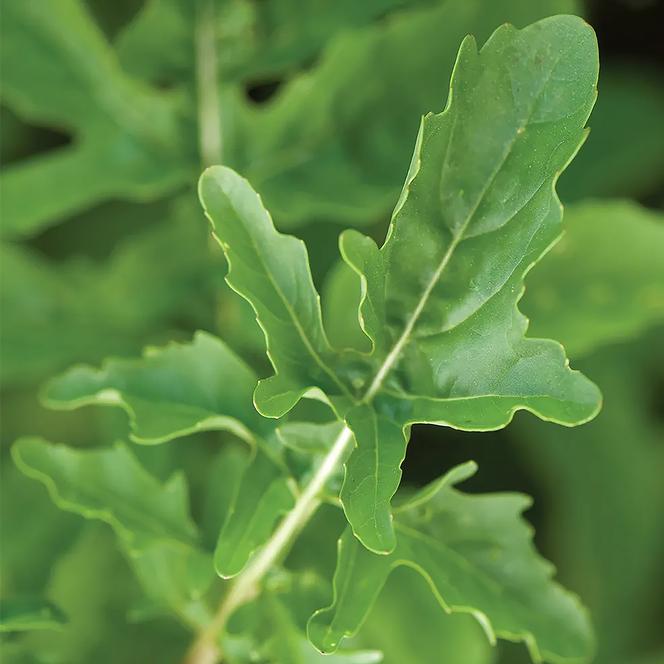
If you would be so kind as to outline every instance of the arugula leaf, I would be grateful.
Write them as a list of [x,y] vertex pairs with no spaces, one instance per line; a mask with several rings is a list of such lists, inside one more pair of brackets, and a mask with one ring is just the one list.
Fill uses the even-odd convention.
[[276,519],[293,505],[294,484],[273,433],[274,423],[261,417],[252,406],[252,393],[257,381],[254,372],[220,340],[205,332],[198,332],[190,344],[171,344],[162,348],[148,348],[140,360],[109,360],[101,370],[84,367],[75,367],[51,382],[45,391],[44,400],[49,407],[70,409],[89,404],[120,406],[129,414],[133,441],[145,444],[157,444],[203,430],[227,430],[248,442],[253,450],[253,458],[243,470],[221,530],[215,550],[215,567],[222,577],[232,577],[240,572],[255,549],[269,537]]
[[552,566],[538,556],[531,542],[532,530],[519,516],[530,504],[530,498],[517,494],[470,495],[459,492],[453,486],[476,473],[476,464],[469,462],[454,469],[419,492],[396,510],[395,523],[398,535],[397,548],[391,554],[380,556],[365,549],[348,528],[339,541],[337,569],[334,582],[335,591],[332,605],[315,613],[309,622],[309,638],[323,653],[335,650],[343,638],[357,632],[392,570],[402,564],[411,567],[425,578],[445,611],[470,613],[478,620],[492,643],[497,636],[526,643],[533,661],[568,662],[588,661],[593,652],[593,640],[589,622],[577,599],[551,580]]
[[0,603],[0,632],[20,632],[38,630],[59,630],[67,620],[63,612],[51,603],[43,600],[31,598],[18,599],[4,600]]
[[229,264],[227,283],[253,306],[258,321],[266,336],[267,352],[276,372],[271,378],[259,382],[254,398],[256,406],[262,414],[271,417],[279,417],[289,411],[310,388],[317,387],[333,392],[350,393],[334,369],[335,357],[323,329],[319,297],[313,284],[305,245],[301,240],[277,232],[269,214],[247,181],[227,167],[211,167],[201,176],[199,191],[201,201]]
[[243,149],[229,155],[225,163],[245,175],[262,195],[281,230],[323,220],[357,226],[371,224],[389,215],[402,183],[419,117],[441,103],[441,83],[448,78],[455,61],[457,46],[467,34],[474,34],[482,43],[497,26],[508,21],[520,27],[550,15],[560,13],[578,13],[578,3],[565,0],[541,0],[537,2],[487,2],[483,0],[446,0],[425,8],[400,12],[365,29],[341,32],[325,48],[317,65],[283,84],[274,100],[257,108],[246,106],[235,129],[243,138],[238,143]]
[[531,319],[531,333],[535,336],[550,336],[560,339],[571,356],[579,357],[601,346],[634,337],[649,327],[664,320],[664,215],[644,208],[631,201],[610,200],[575,204],[566,209],[567,230],[563,238],[528,279],[528,286],[523,305],[524,311]]
[[147,593],[160,603],[164,603],[187,621],[196,624],[205,620],[208,616],[199,602],[211,581],[212,565],[208,554],[197,547],[198,532],[188,513],[188,501],[183,475],[176,475],[164,486],[146,472],[125,446],[119,444],[111,449],[83,451],[49,443],[40,438],[22,438],[11,448],[14,461],[22,472],[45,485],[54,501],[61,509],[77,513],[86,518],[102,520],[112,526]]
[[99,200],[116,196],[146,199],[161,196],[190,179],[196,156],[188,150],[177,98],[147,88],[126,76],[120,69],[114,54],[80,0],[63,0],[48,7],[47,12],[39,1],[29,0],[25,2],[4,2],[1,47],[3,66],[3,99],[10,107],[35,123],[69,129],[76,134],[75,144],[38,159],[23,161],[2,171],[2,198],[3,235],[7,237],[25,237],[67,215],[80,210]]
[[200,177],[200,198],[230,265],[228,283],[252,304],[264,333],[275,375],[259,383],[253,399],[264,416],[280,417],[303,396],[325,397],[353,432],[358,448],[349,460],[341,499],[354,532],[368,549],[386,554],[396,546],[388,505],[399,484],[409,425],[422,421],[471,430],[489,430],[505,426],[519,409],[527,409],[542,418],[571,426],[591,419],[598,411],[600,396],[595,385],[570,368],[559,343],[524,338],[527,322],[516,308],[525,274],[560,234],[561,208],[554,191],[555,180],[583,142],[584,126],[596,97],[597,55],[594,32],[578,17],[549,18],[520,31],[506,25],[498,29],[480,52],[470,37],[461,46],[445,112],[424,117],[408,177],[382,250],[353,230],[341,235],[341,255],[361,276],[360,325],[372,344],[371,354],[340,353],[332,349],[324,332],[318,296],[312,284],[305,248],[294,238],[277,233],[258,196],[244,179],[225,167],[211,167]]
[[53,408],[71,409],[90,404],[120,406],[129,414],[133,441],[145,444],[156,444],[198,431],[223,429],[230,431],[246,441],[254,442],[255,432],[266,431],[266,424],[252,406],[251,400],[256,381],[254,372],[220,340],[207,333],[198,331],[190,344],[173,343],[163,348],[149,347],[140,360],[108,360],[100,371],[84,366],[74,368],[50,382],[44,393],[44,403]]

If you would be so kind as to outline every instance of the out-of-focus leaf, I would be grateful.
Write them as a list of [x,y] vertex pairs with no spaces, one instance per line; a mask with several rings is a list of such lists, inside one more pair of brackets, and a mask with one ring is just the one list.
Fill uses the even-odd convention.
[[[23,385],[33,383],[62,370],[75,361],[98,361],[109,355],[135,354],[148,342],[173,337],[171,330],[179,325],[200,326],[212,317],[207,310],[202,311],[206,298],[211,305],[220,264],[208,253],[205,222],[196,223],[197,214],[185,200],[176,200],[167,209],[167,218],[119,245],[111,257],[99,265],[84,259],[71,259],[61,263],[52,262],[25,248],[7,243],[0,246],[0,303],[3,313],[3,335],[0,351],[3,385]],[[149,213],[164,214],[160,208]]]
[[479,52],[472,37],[462,43],[451,85],[450,103],[443,113],[424,118],[406,183],[383,248],[353,230],[341,235],[341,255],[361,277],[360,322],[374,349],[371,354],[340,355],[331,348],[324,331],[318,296],[313,286],[304,247],[295,238],[277,233],[260,199],[245,180],[226,167],[209,168],[200,179],[200,198],[230,265],[228,283],[252,304],[264,332],[275,375],[259,383],[253,399],[263,414],[277,418],[291,409],[303,395],[324,393],[356,437],[357,451],[349,458],[341,499],[355,535],[373,552],[390,552],[395,546],[389,503],[399,484],[409,424],[420,422],[440,423],[462,429],[489,430],[507,425],[516,410],[527,409],[545,419],[572,426],[592,418],[599,406],[599,391],[588,379],[570,370],[559,343],[525,338],[526,320],[516,308],[525,274],[560,234],[562,210],[552,188],[558,175],[578,149],[595,96],[598,65],[594,32],[577,17],[558,17],[538,22],[521,31],[504,25]]
[[190,344],[171,344],[162,348],[148,348],[141,360],[110,360],[99,370],[84,366],[73,368],[51,382],[45,391],[44,400],[50,407],[70,409],[90,404],[119,406],[126,410],[131,420],[132,439],[139,443],[150,444],[159,443],[199,431],[214,429],[228,430],[246,440],[253,441],[255,433],[266,429],[265,422],[252,406],[252,393],[257,380],[253,371],[220,340],[207,333],[198,331]]
[[528,278],[523,310],[531,319],[530,333],[534,336],[544,336],[559,339],[572,356],[578,357],[601,346],[636,336],[649,326],[664,320],[664,214],[650,211],[628,201],[598,201],[577,204],[566,209],[566,232],[562,239]]
[[358,635],[359,642],[368,647],[376,647],[385,653],[384,664],[420,664],[431,661],[437,664],[491,664],[494,660],[494,652],[477,622],[471,616],[456,614],[445,615],[427,583],[410,570],[399,568],[393,571],[370,612]]
[[18,599],[5,599],[0,602],[0,632],[21,632],[39,630],[59,630],[66,621],[66,617],[60,609],[51,603],[42,599],[22,598]]
[[139,579],[147,593],[173,610],[187,621],[195,624],[205,619],[205,610],[199,603],[212,578],[212,564],[209,554],[199,549],[197,530],[188,513],[188,500],[182,475],[176,475],[164,486],[145,471],[125,446],[119,445],[111,449],[81,451],[35,438],[24,438],[15,443],[12,453],[17,466],[27,475],[41,482],[47,487],[52,498],[61,509],[77,513],[86,518],[104,521],[113,527],[135,568]]
[[664,428],[653,403],[664,369],[664,348],[661,343],[662,327],[638,342],[623,346],[613,345],[584,359],[581,366],[596,375],[603,389],[606,406],[596,421],[577,430],[563,432],[555,427],[541,426],[531,418],[521,420],[511,431],[537,476],[548,490],[552,507],[550,530],[544,534],[548,547],[559,563],[561,576],[578,590],[590,607],[598,635],[598,664],[620,664],[636,659],[646,651],[648,626],[661,604],[661,591],[656,579],[661,578],[661,562],[664,557],[664,526],[658,506],[664,504],[664,455],[661,444],[664,439]]
[[214,564],[218,574],[226,578],[234,576],[241,571],[254,551],[269,538],[278,517],[288,511],[294,504],[293,489],[288,480],[288,475],[275,463],[274,459],[261,451],[256,454],[244,472],[230,511],[221,530],[215,551]]
[[54,501],[63,509],[75,512],[86,518],[99,519],[109,524],[132,548],[141,549],[146,542],[162,539],[184,544],[193,544],[196,539],[196,529],[188,514],[186,491],[182,476],[176,476],[163,486],[143,469],[126,446],[118,444],[114,448],[95,450],[76,450],[63,445],[56,445],[37,438],[24,438],[16,442],[13,448],[13,457],[19,468],[27,475],[46,485]]
[[576,598],[552,581],[553,566],[539,557],[532,544],[532,529],[521,517],[521,512],[530,505],[530,498],[516,494],[465,495],[452,487],[475,473],[476,465],[470,462],[456,468],[418,493],[398,509],[396,515],[397,549],[387,556],[379,556],[363,548],[348,528],[339,542],[334,598],[331,606],[315,613],[309,624],[309,638],[324,652],[334,651],[343,638],[357,633],[392,570],[401,565],[412,567],[426,579],[445,611],[471,614],[480,622],[491,642],[496,636],[526,643],[534,662],[588,662],[593,652],[593,638],[588,618]]
[[[5,463],[3,456],[2,471],[0,478],[0,517],[2,525],[2,555],[0,559],[3,596],[42,596],[52,567],[59,557],[71,544],[81,527],[80,520],[69,514],[64,513],[44,500],[43,489],[24,476],[12,463]],[[35,515],[26,519],[26,514]]]
[[609,62],[602,70],[598,102],[592,116],[591,137],[579,156],[561,178],[560,191],[563,202],[579,200],[584,197],[643,196],[657,191],[664,181],[664,123],[660,120],[664,115],[664,97],[659,74],[641,63],[637,66],[613,65]]
[[[304,5],[288,0],[259,4],[238,0],[231,3],[211,3],[216,13],[214,19],[221,81],[225,83],[246,79],[281,75],[312,58],[326,41],[341,30],[360,26],[391,10],[411,5],[432,4],[436,0],[370,0],[360,3],[350,0],[340,0],[332,4],[325,0],[311,1]],[[195,3],[184,0],[148,0],[135,17],[118,36],[116,47],[120,60],[128,71],[155,82],[171,81],[179,83],[193,77],[196,25],[203,17],[197,15]],[[168,49],[163,48],[164,41],[170,45]]]
[[263,197],[281,229],[323,219],[351,225],[369,224],[387,218],[402,185],[420,116],[443,105],[445,87],[454,64],[459,42],[470,33],[482,44],[496,27],[508,21],[520,27],[555,13],[578,13],[578,3],[566,0],[531,2],[504,0],[448,0],[433,8],[406,12],[363,30],[344,33],[330,42],[318,66],[289,82],[272,102],[254,109],[250,106],[239,116],[237,130],[245,137],[237,154],[230,155],[227,164],[246,175]]
[[130,79],[121,70],[112,51],[80,0],[65,0],[49,5],[47,12],[39,0],[3,1],[1,53],[3,64],[2,96],[4,101],[21,116],[34,122],[71,130],[76,136],[73,145],[41,157],[22,161],[6,169],[0,180],[4,237],[24,237],[97,201],[117,196],[146,199],[165,194],[189,179],[196,162],[195,154],[186,144],[191,144],[189,127],[179,117],[178,99],[168,94],[153,91]]
[[46,587],[47,597],[65,610],[68,620],[61,630],[27,633],[21,637],[21,648],[30,663],[49,664],[115,664],[119,662],[142,661],[177,662],[179,653],[183,652],[189,635],[174,621],[154,620],[136,625],[127,620],[127,608],[139,595],[139,590],[126,563],[116,548],[110,532],[96,523],[87,523],[79,536],[73,539],[65,556],[59,560]]

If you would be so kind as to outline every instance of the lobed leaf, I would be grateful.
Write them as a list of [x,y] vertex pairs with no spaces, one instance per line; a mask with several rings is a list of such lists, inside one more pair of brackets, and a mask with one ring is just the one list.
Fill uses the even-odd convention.
[[252,445],[253,455],[248,465],[243,468],[228,511],[225,515],[215,550],[215,567],[221,576],[232,577],[241,571],[255,549],[268,538],[277,519],[293,505],[294,484],[273,433],[273,423],[259,416],[252,404],[252,394],[257,380],[253,371],[220,340],[205,332],[198,332],[190,344],[171,344],[163,348],[148,348],[140,360],[109,360],[101,370],[84,367],[73,368],[49,384],[44,395],[45,404],[57,408],[75,408],[89,404],[120,406],[129,414],[133,441],[146,444],[156,444],[203,430],[227,430]]
[[332,392],[348,393],[348,389],[334,371],[335,357],[323,329],[319,297],[314,288],[304,242],[277,232],[270,216],[257,195],[246,180],[227,167],[214,166],[206,170],[201,177],[199,187],[200,199],[229,264],[227,283],[252,305],[265,335],[268,355],[275,369],[275,375],[259,383],[254,397],[257,408],[266,416],[279,417],[289,411],[308,390],[315,387]]
[[547,420],[571,426],[591,419],[599,410],[600,392],[589,380],[570,369],[561,346],[552,341],[525,338],[527,321],[516,307],[523,291],[523,277],[560,235],[562,210],[555,192],[555,182],[584,139],[585,124],[595,100],[598,69],[596,40],[591,28],[577,17],[563,16],[546,19],[519,31],[509,25],[499,28],[480,51],[470,37],[460,47],[446,110],[423,119],[410,169],[383,248],[354,232],[341,235],[341,254],[361,279],[359,322],[373,349],[366,353],[332,351],[324,331],[317,293],[313,287],[304,246],[293,238],[277,233],[266,210],[246,181],[227,168],[213,167],[202,175],[199,194],[230,264],[229,284],[253,305],[265,336],[275,375],[259,384],[254,400],[265,415],[282,416],[304,395],[325,397],[354,433],[357,449],[348,461],[342,500],[354,533],[372,551],[387,553],[395,547],[389,504],[399,484],[408,426],[421,421],[470,430],[491,430],[507,425],[517,410],[526,409]]
[[156,444],[199,431],[220,429],[229,431],[252,443],[256,433],[266,430],[265,422],[252,407],[251,397],[256,381],[255,373],[220,340],[200,330],[189,344],[174,343],[162,348],[149,347],[140,360],[110,360],[99,370],[84,366],[71,369],[61,376],[51,381],[44,392],[44,402],[52,408],[69,409],[91,404],[117,406],[122,407],[130,417],[133,441],[146,444]]
[[357,632],[392,570],[404,564],[421,574],[446,612],[470,613],[476,618],[492,643],[497,636],[526,643],[534,662],[588,662],[593,650],[592,632],[586,614],[575,598],[551,580],[553,567],[538,556],[532,544],[532,530],[519,515],[531,503],[527,497],[515,494],[470,495],[459,492],[453,486],[476,472],[475,464],[470,462],[456,468],[421,491],[396,510],[397,547],[388,555],[376,555],[362,546],[348,529],[339,541],[337,568],[334,581],[334,598],[331,606],[315,613],[309,624],[309,637],[322,652],[333,652],[344,638]]
[[199,548],[197,530],[188,513],[188,501],[183,475],[176,475],[164,486],[146,472],[126,447],[119,444],[110,449],[81,451],[61,445],[55,445],[38,438],[22,438],[12,447],[12,455],[16,464],[23,473],[45,485],[55,503],[62,509],[76,513],[88,519],[98,519],[112,526],[147,593],[179,614],[190,623],[204,622],[206,615],[199,602],[210,583],[212,567],[209,555]]

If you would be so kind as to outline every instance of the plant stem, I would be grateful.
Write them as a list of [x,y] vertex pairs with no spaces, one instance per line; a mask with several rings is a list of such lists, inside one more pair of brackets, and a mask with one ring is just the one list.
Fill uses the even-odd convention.
[[196,66],[196,79],[198,103],[199,145],[201,160],[204,167],[222,163],[222,151],[221,113],[218,84],[218,68],[216,42],[216,35],[215,4],[214,0],[199,0],[197,7],[197,16],[195,32]]
[[259,590],[259,583],[264,576],[287,550],[294,537],[309,520],[320,504],[319,496],[326,482],[338,468],[341,461],[353,441],[352,432],[345,426],[336,439],[333,445],[314,475],[298,498],[293,508],[282,521],[264,547],[243,572],[236,579],[225,596],[212,620],[198,636],[185,658],[185,664],[217,664],[221,655],[217,642],[220,634],[233,611],[253,598]]

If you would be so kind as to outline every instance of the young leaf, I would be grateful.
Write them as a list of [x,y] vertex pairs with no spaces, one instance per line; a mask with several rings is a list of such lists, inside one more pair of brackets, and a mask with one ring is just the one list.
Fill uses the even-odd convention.
[[277,232],[269,214],[247,181],[227,167],[211,167],[200,178],[199,193],[204,208],[229,263],[228,284],[249,301],[265,334],[268,354],[275,369],[275,375],[259,383],[254,397],[256,405],[265,416],[278,417],[288,412],[309,389],[317,387],[332,393],[349,394],[347,387],[335,372],[335,357],[323,329],[319,298],[314,288],[304,242]]
[[167,605],[187,621],[196,624],[206,616],[199,600],[212,580],[210,555],[198,548],[196,528],[188,513],[188,500],[182,475],[176,475],[164,486],[146,472],[125,446],[117,445],[111,449],[80,451],[61,445],[54,445],[37,438],[22,438],[11,448],[14,461],[22,472],[45,485],[55,503],[62,509],[77,513],[89,519],[98,519],[112,526],[146,590],[156,600]]
[[37,630],[60,630],[66,621],[66,616],[55,606],[51,603],[46,601],[32,598],[25,598],[21,599],[5,599],[0,602],[0,633],[7,632],[21,632]]
[[309,624],[309,637],[322,652],[333,652],[344,638],[357,632],[392,570],[401,565],[411,567],[425,578],[445,611],[470,613],[477,619],[492,643],[497,636],[526,643],[534,662],[588,662],[593,650],[592,632],[587,616],[576,599],[551,580],[553,567],[538,556],[531,542],[532,530],[521,518],[521,512],[530,505],[530,498],[516,494],[469,495],[460,492],[453,487],[476,472],[475,464],[470,462],[456,468],[418,493],[396,511],[395,522],[398,538],[397,548],[389,555],[379,556],[365,549],[348,529],[340,539],[332,605],[315,613]]
[[649,327],[664,320],[664,215],[644,208],[633,202],[616,200],[579,203],[566,209],[566,234],[529,278],[523,308],[532,321],[532,333],[560,339],[570,354],[579,357],[599,347],[636,336]]
[[358,448],[348,463],[342,501],[353,531],[370,550],[386,553],[396,546],[388,503],[398,486],[409,424],[423,421],[464,429],[486,430],[504,427],[520,408],[546,419],[570,426],[589,420],[598,412],[600,394],[591,382],[570,368],[559,343],[525,338],[527,322],[517,309],[525,274],[560,235],[562,210],[554,191],[556,179],[577,150],[585,134],[584,126],[595,100],[598,69],[596,40],[591,28],[577,17],[563,16],[544,20],[519,31],[510,26],[499,28],[479,52],[472,37],[463,42],[452,79],[450,97],[446,111],[423,119],[410,170],[382,249],[353,231],[341,236],[342,255],[361,277],[360,322],[373,347],[370,354],[333,353],[323,330],[317,294],[312,286],[305,249],[294,239],[277,233],[266,210],[246,181],[227,168],[213,167],[201,175],[200,197],[230,264],[229,283],[253,305],[264,332],[276,375],[260,383],[254,398],[264,415],[281,416],[306,393],[316,396],[321,389],[355,435]]
[[52,408],[71,409],[90,404],[120,406],[128,413],[131,422],[132,438],[136,443],[155,444],[203,430],[227,430],[250,442],[254,440],[256,433],[267,429],[267,422],[257,414],[252,405],[252,394],[257,380],[253,371],[220,340],[207,333],[198,331],[190,344],[173,343],[163,348],[148,348],[140,360],[108,360],[100,371],[84,366],[74,368],[50,382],[44,393],[44,402]]
[[218,538],[214,556],[214,563],[217,573],[224,578],[230,578],[240,573],[253,552],[268,539],[278,518],[292,508],[294,501],[293,490],[288,478],[268,455],[260,451],[254,457],[244,472],[239,487]]

